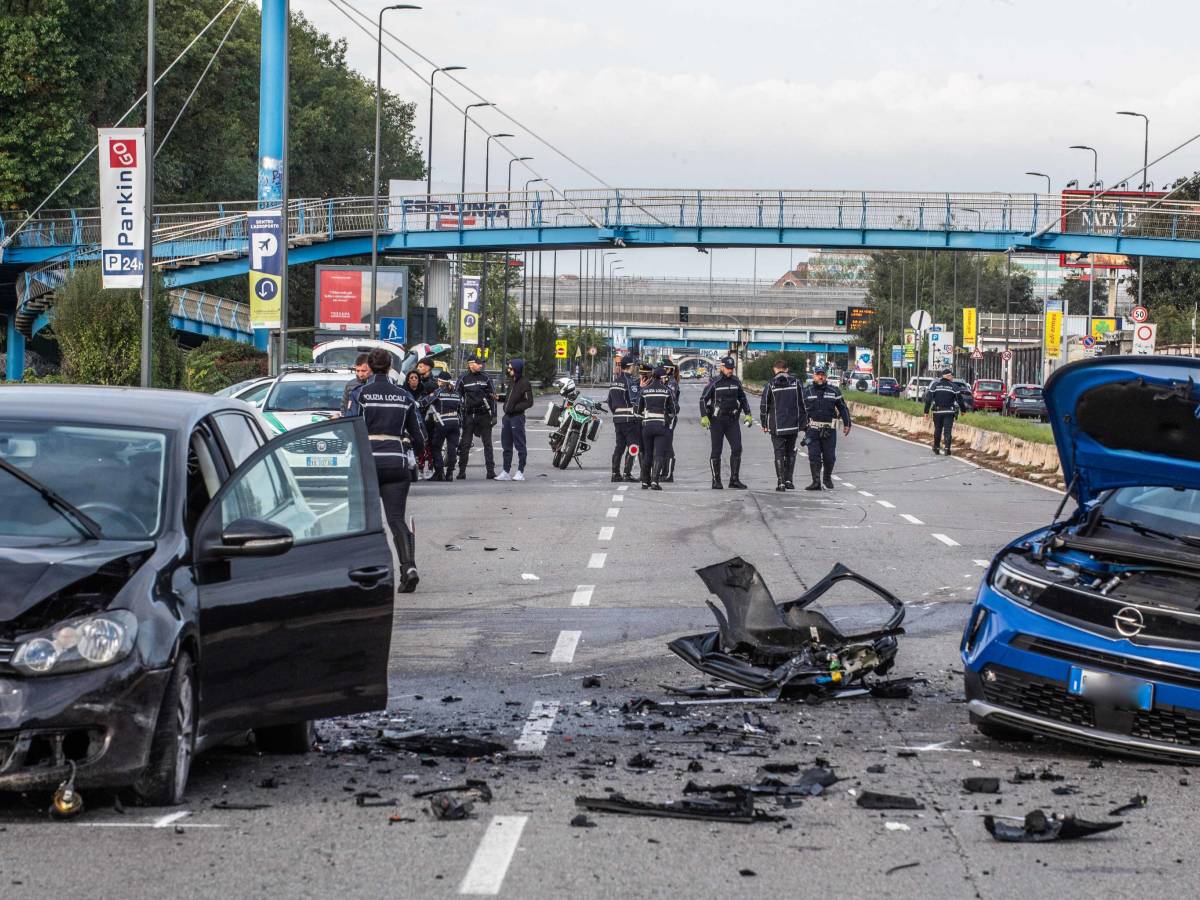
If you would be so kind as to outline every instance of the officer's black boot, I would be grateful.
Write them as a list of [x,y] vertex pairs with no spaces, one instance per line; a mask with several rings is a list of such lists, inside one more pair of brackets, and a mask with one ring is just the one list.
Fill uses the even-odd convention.
[[777,486],[775,490],[778,492],[786,491],[786,456],[776,456],[774,461],[777,478]]
[[830,463],[825,463],[823,470],[823,486],[829,490],[834,490],[835,486],[831,478],[832,466]]
[[407,527],[402,525],[398,533],[394,534],[397,545],[397,551],[400,561],[400,581],[398,587],[399,593],[410,593],[414,591],[419,581],[419,578],[415,564],[415,539],[411,530]]
[[788,490],[795,490],[795,485],[793,479],[794,470],[797,458],[797,454],[793,452],[786,456],[785,487]]
[[674,483],[674,478],[673,476],[675,468],[675,458],[673,455],[667,458],[664,477],[661,480],[665,483]]
[[646,490],[651,489],[653,462],[642,456],[640,459],[641,490]]
[[739,480],[741,454],[736,454],[730,456],[730,478],[728,484],[729,488],[740,489],[745,489],[748,487]]
[[721,477],[721,461],[719,457],[715,459],[710,459],[710,469],[712,476],[712,489],[723,489]]
[[652,479],[650,485],[650,489],[658,491],[662,490],[660,480],[665,476],[666,468],[666,460],[660,462],[656,462],[653,468]]
[[624,480],[621,473],[619,465],[613,465],[610,482],[621,482]]
[[820,463],[810,461],[810,469],[812,480],[810,484],[803,489],[807,491],[819,491],[822,489],[821,484],[821,467]]
[[486,467],[486,479],[491,480],[496,479],[496,474],[495,470],[494,465]]
[[439,466],[434,469],[432,480],[436,482],[441,482],[446,480],[444,469]]

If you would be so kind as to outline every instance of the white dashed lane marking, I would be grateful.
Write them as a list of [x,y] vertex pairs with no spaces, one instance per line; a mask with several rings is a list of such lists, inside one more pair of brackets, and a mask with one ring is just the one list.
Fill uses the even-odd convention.
[[607,553],[592,553],[588,563],[588,568],[599,569],[604,567],[606,560]]
[[614,494],[612,497],[610,502],[615,503],[622,503],[624,499],[624,496],[620,494]]
[[595,585],[579,585],[575,590],[571,602],[571,606],[589,606],[591,601]]
[[859,490],[858,493],[863,496],[869,498],[875,497],[873,494],[864,490]]
[[847,488],[851,489],[855,489],[855,485],[852,484],[848,482],[847,482],[842,481],[843,485]]
[[620,511],[620,507],[609,507],[606,513],[606,518],[618,518]]
[[883,507],[887,509],[895,509],[895,505],[885,500],[876,500],[876,503]]
[[516,850],[528,816],[493,816],[472,860],[471,864],[459,887],[459,895],[497,895],[500,891],[509,866]]
[[948,536],[940,533],[933,533],[932,536],[936,539],[950,547],[962,546],[959,543]]
[[514,749],[520,752],[539,752],[544,749],[550,733],[553,728],[559,707],[559,701],[535,701],[521,733],[514,743]]
[[915,525],[924,525],[923,521],[909,514],[900,514],[901,518],[905,519],[908,522]]
[[628,485],[624,485],[616,489],[620,492],[625,492],[629,489]]
[[581,636],[581,631],[561,631],[549,659],[552,663],[571,663]]
[[601,541],[608,541],[612,539],[614,534],[615,528],[612,526],[606,526],[600,528],[598,539]]
[[976,559],[972,561],[977,567],[987,568],[990,564],[990,562],[986,560]]

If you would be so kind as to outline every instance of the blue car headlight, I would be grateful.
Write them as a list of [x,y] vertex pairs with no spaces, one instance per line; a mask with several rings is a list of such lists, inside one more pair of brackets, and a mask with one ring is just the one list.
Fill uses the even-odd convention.
[[992,588],[1002,595],[1019,603],[1026,606],[1032,605],[1049,585],[1047,582],[1040,581],[1022,573],[1001,562],[996,568],[991,581]]
[[133,613],[125,610],[112,610],[102,613],[70,619],[44,631],[26,636],[18,645],[10,661],[14,668],[27,675],[57,674],[110,665],[128,656],[133,647],[137,631],[137,620]]

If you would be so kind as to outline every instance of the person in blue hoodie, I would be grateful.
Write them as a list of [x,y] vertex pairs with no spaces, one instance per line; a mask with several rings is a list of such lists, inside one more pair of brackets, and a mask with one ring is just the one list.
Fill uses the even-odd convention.
[[[517,358],[509,361],[506,372],[510,381],[507,395],[504,400],[501,437],[503,470],[495,480],[525,481],[524,470],[527,459],[527,446],[525,428],[525,411],[533,406],[532,384],[523,376],[524,360]],[[515,448],[517,456],[517,472],[510,473]]]

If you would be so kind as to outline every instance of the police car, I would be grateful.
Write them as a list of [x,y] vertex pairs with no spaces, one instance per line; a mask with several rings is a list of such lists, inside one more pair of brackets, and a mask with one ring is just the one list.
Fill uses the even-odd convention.
[[[352,369],[299,366],[286,368],[275,380],[258,412],[268,436],[274,436],[305,425],[330,419],[340,414],[344,388],[355,376]],[[283,453],[293,473],[302,482],[336,481],[345,477],[351,462],[350,449],[343,441],[319,437],[287,445]]]

